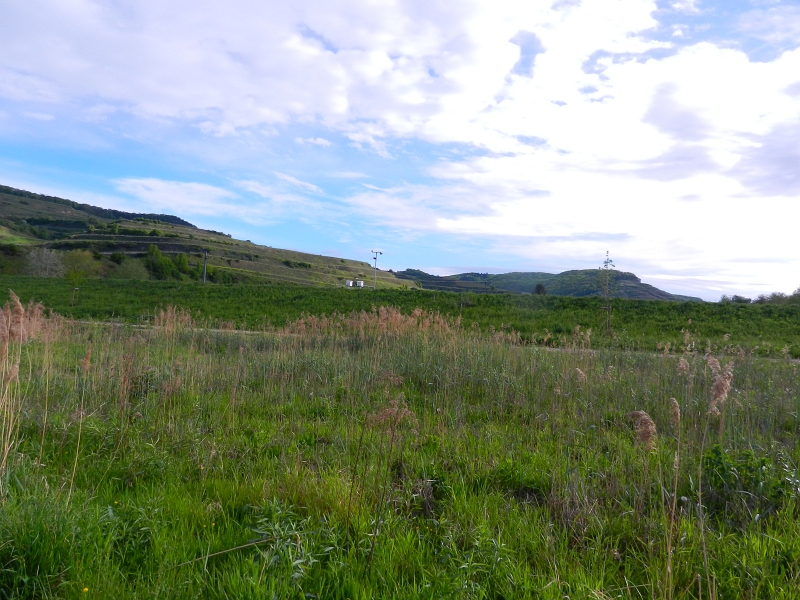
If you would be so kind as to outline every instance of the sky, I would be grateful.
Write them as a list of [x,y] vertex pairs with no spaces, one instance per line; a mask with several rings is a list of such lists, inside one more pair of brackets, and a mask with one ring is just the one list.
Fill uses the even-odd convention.
[[345,0],[227,0],[6,0],[0,13],[0,184],[111,208],[175,214],[195,224],[269,246],[368,261],[372,250],[381,250],[379,268],[418,268],[433,273],[535,271],[552,272],[601,266],[607,251],[617,267],[665,290],[715,300],[724,294],[790,293],[800,285],[800,1],[772,0]]

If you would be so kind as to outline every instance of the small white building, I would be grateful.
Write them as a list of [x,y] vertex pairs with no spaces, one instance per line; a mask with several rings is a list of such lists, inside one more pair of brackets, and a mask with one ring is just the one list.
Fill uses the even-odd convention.
[[353,280],[349,280],[348,278],[345,282],[345,287],[350,288],[354,286],[354,284]]
[[357,288],[363,288],[364,286],[364,281],[360,280],[356,280],[355,284]]

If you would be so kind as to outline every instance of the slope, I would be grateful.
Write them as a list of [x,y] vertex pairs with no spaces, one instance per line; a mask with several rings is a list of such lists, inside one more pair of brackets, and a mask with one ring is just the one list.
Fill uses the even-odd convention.
[[[516,272],[500,274],[467,273],[441,277],[429,274],[418,270],[408,269],[394,274],[399,278],[414,281],[426,289],[461,292],[481,292],[485,293],[509,291],[528,294],[533,292],[538,284],[544,284],[547,294],[580,297],[600,295],[600,290],[597,269],[567,271],[557,274],[538,272]],[[645,283],[633,273],[612,271],[612,293],[614,297],[633,299],[681,301],[703,301],[699,298],[671,294]]]
[[[196,274],[208,251],[208,265],[215,274],[214,280],[222,282],[283,283],[323,286],[342,286],[347,279],[372,281],[374,273],[371,265],[366,262],[312,254],[257,245],[247,240],[237,240],[222,232],[201,229],[183,219],[170,215],[125,212],[100,208],[63,199],[0,186],[0,261],[0,273],[20,274],[25,272],[28,249],[37,246],[60,251],[90,250],[99,262],[98,270],[112,279],[124,272],[123,263],[141,261],[154,244],[166,258],[186,255],[189,268]],[[389,272],[377,270],[377,285],[382,288],[407,287],[408,283],[397,279]]]

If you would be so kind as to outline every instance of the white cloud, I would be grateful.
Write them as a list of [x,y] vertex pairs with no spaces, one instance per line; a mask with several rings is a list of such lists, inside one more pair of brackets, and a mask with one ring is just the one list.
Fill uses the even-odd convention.
[[125,178],[114,181],[117,191],[130,195],[143,202],[152,210],[160,212],[197,214],[204,215],[218,215],[223,210],[237,210],[236,195],[229,191],[218,187],[200,183],[167,181],[151,178]]
[[355,179],[364,178],[368,176],[362,172],[354,171],[339,171],[331,174],[333,177],[341,179]]
[[800,6],[782,5],[745,13],[739,19],[739,30],[769,42],[776,43],[790,42],[796,48],[800,43]]
[[313,184],[303,181],[291,176],[278,172],[274,172],[275,176],[282,180],[287,182],[293,185],[301,188],[307,191],[315,193],[322,193],[322,190],[317,186]]
[[672,8],[679,11],[691,13],[695,13],[699,11],[698,7],[696,6],[697,0],[678,0],[672,3]]
[[[410,234],[485,237],[488,246],[525,258],[601,256],[609,245],[655,276],[669,278],[682,271],[690,285],[797,287],[788,273],[800,264],[787,219],[771,216],[790,213],[800,194],[796,168],[800,143],[800,10],[787,4],[743,13],[727,36],[696,42],[696,30],[683,23],[658,23],[663,12],[654,0],[594,0],[590,2],[443,1],[402,3],[232,0],[223,12],[212,0],[142,0],[131,5],[105,0],[31,0],[6,7],[0,26],[0,96],[4,113],[53,116],[57,124],[77,120],[111,129],[121,114],[169,137],[187,125],[212,138],[204,160],[219,160],[219,145],[236,138],[262,170],[228,175],[242,193],[197,184],[151,179],[120,179],[118,189],[150,205],[208,215],[221,209],[246,221],[295,217],[311,222],[348,211]],[[335,134],[387,164],[398,164],[413,142],[463,147],[480,152],[442,153],[424,165],[425,183],[387,168],[394,180],[381,179],[335,204],[332,193],[306,180],[321,172],[342,179],[358,179],[374,172],[365,164],[322,163],[324,168],[276,165],[259,141],[278,136],[282,130],[293,131],[283,143],[330,147]],[[751,61],[736,43],[742,34],[779,45],[785,51],[770,61]],[[674,0],[672,10],[683,20],[708,11],[696,0]],[[656,31],[686,33],[667,42],[652,40]],[[275,186],[258,182],[279,178]],[[751,209],[755,203],[774,212]]]
[[46,113],[34,112],[23,112],[22,115],[28,118],[39,121],[51,121],[55,119],[54,115]]
[[299,144],[309,144],[327,147],[333,146],[331,142],[323,138],[308,138],[296,137],[295,142]]
[[[221,215],[235,218],[250,224],[263,225],[274,223],[282,219],[296,219],[307,222],[335,217],[336,211],[332,207],[290,192],[252,180],[239,180],[231,182],[239,189],[257,195],[258,199],[215,186],[201,183],[168,181],[151,178],[127,178],[114,181],[115,189],[138,200],[138,211],[143,211],[142,204],[148,211],[159,212],[186,217],[194,215],[217,217]],[[115,205],[119,206],[120,202],[116,200]]]

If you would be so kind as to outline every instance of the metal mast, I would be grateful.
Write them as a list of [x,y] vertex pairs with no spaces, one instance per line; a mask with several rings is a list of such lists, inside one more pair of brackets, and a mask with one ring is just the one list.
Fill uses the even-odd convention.
[[378,251],[372,250],[374,263],[374,280],[373,289],[376,290],[377,284],[377,262],[378,256],[384,254],[380,251]]

